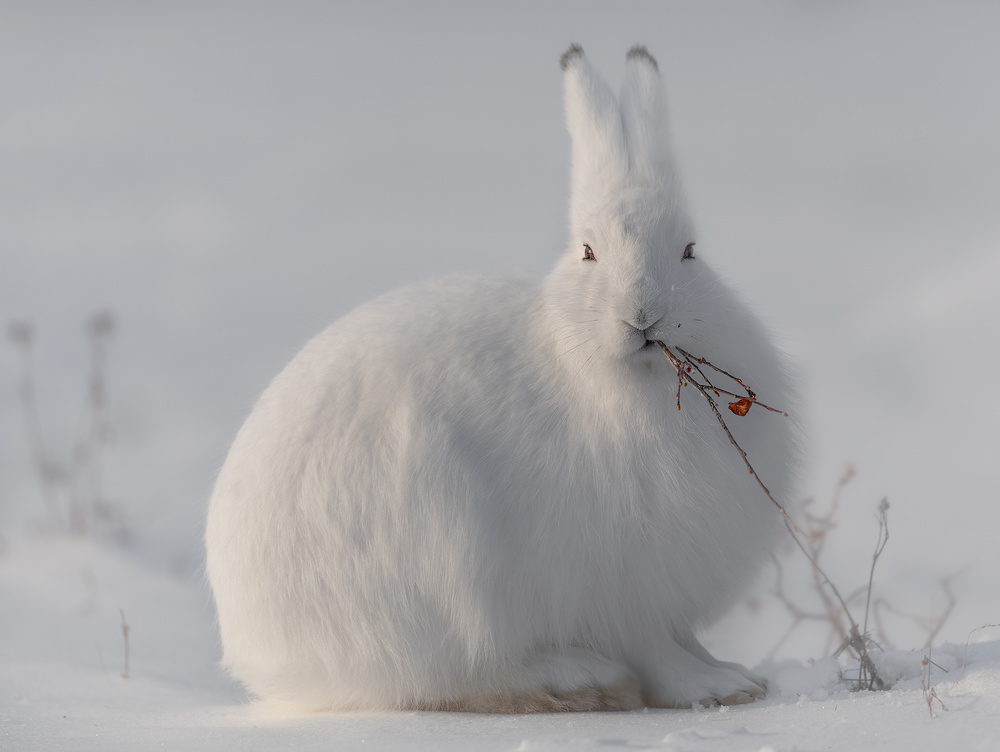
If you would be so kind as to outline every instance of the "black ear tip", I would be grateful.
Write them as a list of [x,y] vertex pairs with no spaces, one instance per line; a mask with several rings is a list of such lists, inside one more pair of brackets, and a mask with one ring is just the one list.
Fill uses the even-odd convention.
[[580,57],[584,57],[584,52],[581,46],[575,43],[574,43],[560,56],[560,66],[563,71],[567,71],[574,59]]
[[631,60],[635,59],[644,61],[651,65],[654,70],[658,71],[658,66],[657,62],[644,45],[635,45],[627,52],[626,59]]

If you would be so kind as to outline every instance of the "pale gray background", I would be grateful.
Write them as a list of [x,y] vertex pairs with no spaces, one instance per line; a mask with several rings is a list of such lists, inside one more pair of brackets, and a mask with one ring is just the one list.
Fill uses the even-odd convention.
[[[462,269],[548,269],[563,245],[568,160],[558,56],[574,40],[617,87],[628,47],[642,41],[658,59],[668,85],[676,143],[699,228],[698,255],[732,281],[767,321],[797,367],[809,444],[801,494],[825,497],[847,461],[860,470],[847,495],[829,566],[847,590],[864,582],[875,537],[874,508],[888,494],[893,536],[877,574],[898,607],[929,614],[942,605],[936,578],[972,566],[954,585],[960,602],[946,635],[959,640],[975,625],[1000,619],[997,489],[999,401],[990,386],[1000,369],[997,344],[1000,200],[1000,5],[967,2],[247,3],[0,3],[0,323],[29,319],[38,327],[38,388],[48,442],[65,457],[82,423],[86,367],[83,322],[94,310],[110,308],[120,325],[111,351],[110,395],[116,438],[107,458],[107,488],[131,519],[137,555],[193,575],[199,566],[203,506],[229,441],[265,384],[312,334],[362,301],[407,280]],[[17,413],[15,352],[4,341],[0,359],[0,535],[11,540],[44,516]],[[771,640],[731,620],[716,632],[732,644],[724,656],[754,661]],[[920,635],[903,631],[899,641],[919,645]]]

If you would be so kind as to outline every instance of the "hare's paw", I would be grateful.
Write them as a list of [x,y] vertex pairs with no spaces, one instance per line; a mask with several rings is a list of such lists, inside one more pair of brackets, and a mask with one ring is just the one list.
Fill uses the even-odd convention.
[[736,664],[712,665],[682,649],[673,649],[657,663],[654,669],[647,672],[643,678],[643,698],[648,707],[687,708],[696,703],[705,706],[746,704],[765,697],[766,681]]
[[415,702],[412,709],[514,714],[566,712],[621,711],[642,707],[642,699],[639,681],[625,666],[613,662],[597,654],[581,649],[572,649],[564,651],[546,651],[534,654],[521,667],[523,671],[512,687],[500,691],[490,690],[452,699]]
[[765,698],[765,688],[760,684],[745,677],[742,673],[729,669],[712,667],[704,664],[699,671],[690,671],[682,675],[675,672],[669,681],[660,681],[645,689],[644,700],[649,707],[678,708],[687,708],[696,703],[706,707],[722,705],[734,705],[748,703]]
[[[753,672],[741,665],[736,663],[720,662],[719,667],[736,671],[753,684],[760,688],[761,691],[765,693],[768,688],[768,679]],[[737,704],[735,703],[727,703],[730,704]]]
[[554,651],[535,654],[528,662],[528,667],[536,682],[542,685],[562,706],[559,710],[590,711],[607,711],[628,710],[642,706],[639,682],[628,668],[591,651],[577,648],[561,651]]
[[691,635],[690,635],[683,641],[684,649],[701,661],[713,667],[732,670],[741,674],[748,680],[766,692],[768,685],[767,679],[755,673],[738,663],[721,661],[715,658]]

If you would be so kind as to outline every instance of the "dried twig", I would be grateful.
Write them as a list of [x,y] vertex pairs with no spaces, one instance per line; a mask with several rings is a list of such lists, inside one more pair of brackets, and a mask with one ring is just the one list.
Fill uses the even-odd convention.
[[985,624],[975,628],[969,632],[965,646],[962,665],[960,673],[956,679],[955,684],[957,684],[964,675],[967,664],[967,654],[972,635],[976,632],[983,629],[1000,627],[1000,623],[994,623],[990,624]]
[[[792,622],[766,655],[767,660],[774,658],[777,651],[802,624],[808,621],[825,623],[830,625],[831,629],[838,629],[841,640],[846,638],[846,633],[841,626],[840,615],[833,602],[825,595],[825,589],[820,586],[819,594],[827,611],[809,611],[804,609],[788,596],[784,588],[784,575],[783,568],[779,560],[772,554],[772,561],[775,567],[775,584],[772,593],[783,605],[792,617]],[[829,639],[824,653],[828,653],[830,648]]]
[[[679,358],[661,341],[656,342],[677,370],[680,383],[693,385],[706,401],[730,442],[738,452],[746,467],[766,496],[779,511],[786,523],[795,542],[827,582],[846,611],[846,603],[838,591],[803,544],[798,536],[805,536],[804,531],[791,519],[786,510],[774,497],[754,469],[745,452],[733,436],[715,402],[706,389],[729,394],[709,383],[705,384],[699,383],[691,374],[693,369],[701,373],[696,364],[710,364],[702,357],[691,363],[693,357],[681,350],[685,358],[685,362]],[[778,410],[773,410],[784,415],[788,414]],[[752,391],[747,389],[748,393],[753,395]]]
[[21,369],[18,391],[25,431],[39,483],[43,502],[53,522],[57,522],[61,516],[59,500],[59,484],[66,476],[65,470],[52,460],[44,442],[35,392],[35,385],[33,349],[35,338],[34,326],[30,322],[17,321],[8,325],[8,338],[20,353]]
[[[699,383],[691,374],[693,369],[701,372],[685,353],[685,362],[679,358],[661,341],[655,342],[666,355],[677,371],[679,382],[677,404],[680,410],[679,390],[681,384],[689,384],[695,387],[707,402],[732,445],[736,448],[749,472],[754,478],[765,494],[796,532],[802,534],[801,529],[791,521],[785,509],[774,497],[754,470],[745,452],[735,439],[730,431],[713,398],[708,394],[707,389],[728,394],[733,394],[717,388],[710,383],[704,384]],[[697,362],[708,363],[703,358]]]
[[[861,634],[865,636],[863,640],[868,641],[868,632],[867,628],[871,602],[871,597],[875,568],[879,557],[887,544],[889,537],[887,518],[887,511],[889,507],[887,499],[883,498],[879,506],[879,533],[872,561],[867,589],[865,613]],[[883,682],[878,676],[874,666],[866,650],[859,653],[860,664],[858,686],[865,689],[882,688]]]
[[920,665],[921,680],[923,692],[930,716],[932,718],[936,717],[933,708],[933,701],[937,700],[942,710],[948,711],[948,709],[937,694],[935,687],[931,686],[931,666],[934,666],[946,672],[948,671],[930,659],[930,652],[924,657]]
[[[782,565],[776,558],[772,557],[776,570],[776,583],[773,593],[793,617],[793,621],[784,637],[768,652],[771,657],[793,631],[806,621],[826,622],[830,628],[824,653],[829,654],[834,644],[842,643],[848,639],[849,630],[844,622],[844,618],[838,603],[828,593],[824,581],[815,568],[810,568],[813,588],[823,607],[821,611],[806,611],[791,601],[784,591]],[[839,480],[825,512],[812,512],[810,508],[816,501],[811,497],[802,503],[802,516],[806,534],[805,543],[814,559],[818,561],[823,554],[828,535],[836,526],[835,518],[843,489],[856,473],[853,466],[847,465]],[[858,594],[857,590],[845,599],[850,604]]]
[[130,672],[130,659],[129,636],[130,628],[126,621],[123,609],[120,609],[121,621],[121,626],[124,642],[124,671],[121,675],[123,679],[128,679]]
[[912,621],[928,634],[923,647],[929,649],[953,611],[957,601],[951,587],[952,581],[966,572],[967,567],[940,580],[940,587],[945,596],[946,602],[944,607],[938,614],[925,616],[909,613],[895,607],[883,598],[876,599],[872,605],[872,611],[875,621],[877,633],[883,641],[887,641],[886,632],[883,622],[883,612],[888,612]]
[[110,422],[107,416],[107,389],[106,380],[108,344],[115,331],[115,319],[109,311],[101,311],[88,318],[86,329],[90,348],[90,370],[86,400],[89,416],[89,423],[86,433],[76,445],[77,472],[82,485],[87,485],[86,494],[89,501],[89,513],[97,517],[108,514],[108,506],[104,498],[103,479],[104,451],[112,435]]
[[681,348],[676,348],[684,357],[688,365],[694,368],[705,379],[706,385],[718,394],[721,393],[741,399],[744,399],[739,395],[720,388],[713,384],[697,365],[706,365],[736,382],[745,390],[748,398],[753,404],[757,404],[771,412],[775,412],[787,417],[787,412],[769,406],[757,400],[755,392],[739,378],[716,366],[706,359],[694,356]]
[[81,534],[99,523],[107,524],[116,538],[127,538],[127,531],[119,510],[107,502],[104,496],[103,470],[105,450],[112,436],[111,425],[107,413],[107,394],[106,379],[108,346],[115,329],[115,320],[111,313],[102,310],[88,319],[86,329],[90,353],[90,371],[87,388],[86,404],[89,425],[73,446],[73,461],[66,463],[57,461],[43,438],[35,387],[36,378],[33,365],[34,327],[28,322],[13,322],[8,327],[7,336],[19,352],[21,364],[19,398],[28,444],[39,481],[43,500],[52,526]]
[[883,498],[879,506],[879,534],[872,560],[872,564],[867,589],[867,594],[863,629],[867,634],[867,625],[871,602],[871,595],[875,568],[879,557],[887,544],[889,537],[887,518],[887,512],[889,505],[887,498]]
[[[737,415],[745,415],[753,404],[758,404],[771,411],[787,416],[785,412],[768,406],[758,401],[752,389],[739,378],[710,363],[707,359],[695,356],[678,347],[679,356],[672,352],[664,342],[656,341],[659,346],[678,373],[677,406],[680,410],[680,395],[681,387],[688,384],[694,387],[704,398],[730,442],[738,452],[749,473],[753,477],[766,496],[779,511],[794,542],[812,566],[814,574],[833,595],[850,624],[850,629],[845,640],[837,654],[849,647],[857,652],[862,665],[858,688],[882,687],[882,683],[868,654],[869,639],[860,629],[840,591],[825,572],[809,549],[809,539],[806,533],[798,526],[768,489],[754,469],[745,452],[733,436],[709,391],[713,392],[717,397],[723,394],[739,398],[739,402],[729,404],[730,409]],[[706,365],[738,383],[747,394],[746,399],[714,385],[699,366]],[[695,375],[700,375],[705,382],[699,382]]]

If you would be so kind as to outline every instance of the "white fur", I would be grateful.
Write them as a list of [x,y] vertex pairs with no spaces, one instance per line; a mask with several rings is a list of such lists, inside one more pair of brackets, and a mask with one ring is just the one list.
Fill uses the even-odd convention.
[[[700,396],[689,387],[675,408],[676,373],[651,339],[684,348],[748,379],[764,401],[785,407],[792,397],[776,351],[755,318],[698,258],[681,261],[684,247],[695,238],[667,143],[664,94],[655,63],[648,55],[630,54],[620,103],[578,49],[565,56],[566,110],[574,150],[569,246],[548,277],[458,275],[396,290],[354,310],[311,341],[268,388],[239,433],[218,479],[208,512],[207,561],[228,669],[257,696],[300,709],[396,708],[537,709],[531,697],[577,697],[638,681],[645,703],[670,706],[761,697],[763,682],[736,665],[717,662],[696,642],[695,631],[727,610],[755,575],[781,531],[780,517],[753,481]],[[758,409],[728,422],[761,476],[779,498],[787,494],[794,461],[793,432],[785,418]],[[583,243],[590,244],[598,261],[583,261]]]

